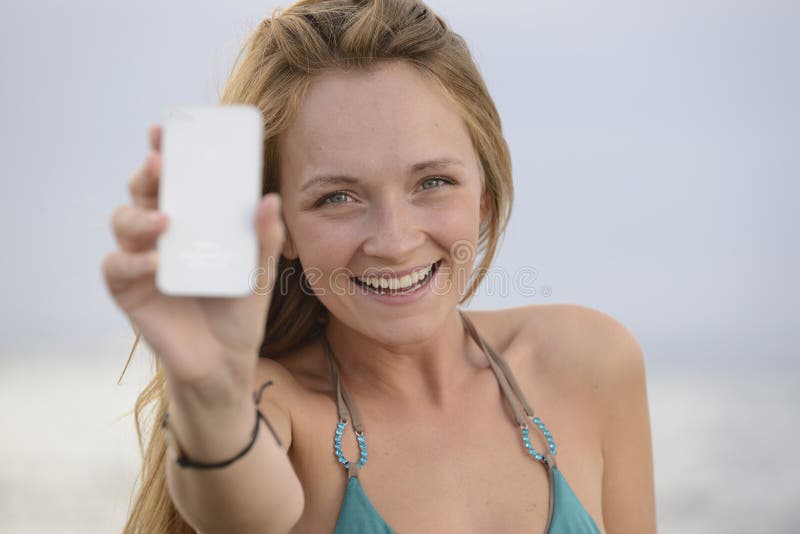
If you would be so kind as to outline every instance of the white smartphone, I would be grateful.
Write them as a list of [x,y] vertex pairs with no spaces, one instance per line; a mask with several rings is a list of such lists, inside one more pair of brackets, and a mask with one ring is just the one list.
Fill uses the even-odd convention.
[[157,242],[159,261],[156,274],[156,286],[164,294],[179,296],[203,296],[232,297],[245,296],[253,292],[252,278],[257,274],[258,240],[254,224],[255,211],[260,200],[263,160],[263,118],[257,107],[249,105],[171,107],[166,111],[162,127],[162,173],[159,186],[159,210],[169,215],[169,225]]

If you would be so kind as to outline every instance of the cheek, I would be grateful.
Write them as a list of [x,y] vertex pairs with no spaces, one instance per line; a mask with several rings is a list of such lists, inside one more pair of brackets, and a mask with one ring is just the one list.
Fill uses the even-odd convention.
[[473,255],[477,240],[480,220],[480,212],[479,199],[470,194],[466,194],[459,198],[454,198],[452,202],[438,207],[438,209],[427,210],[428,223],[426,225],[439,246],[443,248],[447,254],[460,263],[470,260],[468,256]]
[[295,237],[297,249],[304,266],[308,267],[313,266],[323,270],[342,265],[346,265],[355,245],[356,234],[350,225],[316,219],[312,221],[302,222],[297,226],[299,231]]

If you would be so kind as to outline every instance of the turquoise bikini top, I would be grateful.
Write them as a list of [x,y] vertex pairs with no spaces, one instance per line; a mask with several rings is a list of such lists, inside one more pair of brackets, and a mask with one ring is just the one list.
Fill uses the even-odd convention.
[[[557,452],[553,437],[543,422],[534,414],[507,364],[482,338],[466,315],[459,310],[462,320],[467,331],[484,352],[520,428],[524,446],[534,461],[541,463],[547,470],[549,486],[549,502],[546,534],[600,534],[597,525],[576,496],[557,467],[554,457]],[[330,363],[333,381],[336,386],[339,421],[335,432],[334,451],[337,459],[347,471],[346,491],[333,534],[395,534],[394,530],[386,523],[371,503],[358,479],[358,473],[367,461],[367,450],[363,426],[358,411],[342,385],[335,358],[329,343],[323,331],[321,340]],[[341,446],[341,440],[345,427],[351,420],[361,454],[358,461],[349,461],[344,457]],[[542,433],[547,441],[549,450],[540,452],[535,449],[530,441],[528,420]]]

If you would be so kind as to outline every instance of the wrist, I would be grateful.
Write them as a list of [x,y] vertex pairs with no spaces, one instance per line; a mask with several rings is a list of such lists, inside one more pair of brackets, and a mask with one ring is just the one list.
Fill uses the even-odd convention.
[[[170,450],[174,451],[178,465],[185,468],[204,469],[215,469],[227,467],[247,454],[256,442],[262,421],[273,436],[278,447],[283,446],[277,433],[268,420],[258,408],[264,390],[273,383],[271,379],[261,385],[253,394],[254,424],[248,444],[236,454],[223,460],[198,460],[197,454],[189,455],[176,438],[174,431],[168,423],[170,416],[169,410],[162,419],[161,428],[168,430],[168,445]],[[206,439],[201,442],[206,444]],[[207,450],[215,446],[211,445]]]
[[212,462],[231,457],[240,451],[252,438],[256,421],[257,407],[253,402],[252,394],[246,391],[241,395],[226,397],[224,401],[209,405],[205,399],[198,404],[192,395],[182,394],[176,397],[169,397],[168,413],[164,421],[172,441],[172,449],[178,457],[187,456],[199,462]]

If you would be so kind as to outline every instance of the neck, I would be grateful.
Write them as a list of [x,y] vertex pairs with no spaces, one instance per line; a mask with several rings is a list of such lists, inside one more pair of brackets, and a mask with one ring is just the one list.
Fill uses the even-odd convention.
[[466,386],[479,369],[486,367],[485,357],[468,336],[457,309],[453,309],[435,332],[427,338],[404,344],[394,344],[370,337],[349,327],[332,316],[326,328],[326,334],[333,351],[344,386],[355,397],[373,399],[382,403],[387,402],[397,406],[431,407],[441,410],[447,410],[462,397]]

